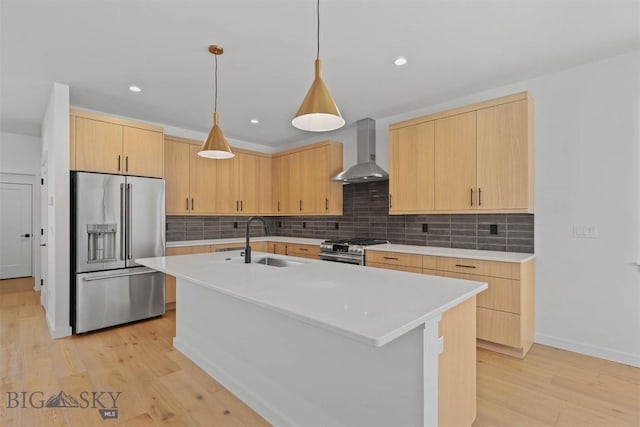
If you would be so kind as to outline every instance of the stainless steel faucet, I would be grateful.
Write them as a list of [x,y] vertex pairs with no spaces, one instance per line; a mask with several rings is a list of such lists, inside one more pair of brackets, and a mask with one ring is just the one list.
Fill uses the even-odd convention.
[[260,220],[264,225],[265,235],[268,235],[269,229],[265,219],[259,216],[251,216],[247,221],[245,227],[245,242],[244,255],[245,263],[251,263],[251,258],[250,235],[250,225],[253,220]]

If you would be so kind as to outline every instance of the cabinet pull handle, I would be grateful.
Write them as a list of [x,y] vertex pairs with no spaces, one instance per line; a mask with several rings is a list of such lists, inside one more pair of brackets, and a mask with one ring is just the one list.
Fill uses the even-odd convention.
[[240,203],[240,210],[242,213],[243,209],[243,200],[241,200]]
[[300,251],[308,251],[308,248],[305,248],[302,247],[298,248]]
[[302,211],[302,200],[299,200],[299,210]]
[[328,210],[329,206],[328,205],[328,198],[325,198],[325,210],[329,211]]
[[125,159],[125,171],[128,172],[128,156],[126,156]]
[[481,188],[478,188],[478,206],[481,206],[482,205],[481,192]]
[[192,198],[191,201],[191,210],[194,210],[194,198]]
[[288,245],[285,245],[285,255],[288,255]]
[[239,211],[239,202],[240,201],[236,200],[236,211]]
[[277,204],[277,211],[280,212],[280,201],[278,201]]
[[455,264],[456,267],[470,268],[474,268],[474,269],[478,267],[470,265],[468,265],[458,264]]
[[120,171],[121,169],[121,155],[118,155],[118,166],[117,170]]
[[187,196],[186,201],[186,210],[189,210],[189,199]]
[[389,208],[391,209],[393,207],[392,200],[392,194],[389,194]]
[[391,257],[385,256],[382,258],[389,260],[393,260],[397,261],[400,260],[396,257]]
[[470,189],[470,206],[473,206],[473,189],[474,188]]

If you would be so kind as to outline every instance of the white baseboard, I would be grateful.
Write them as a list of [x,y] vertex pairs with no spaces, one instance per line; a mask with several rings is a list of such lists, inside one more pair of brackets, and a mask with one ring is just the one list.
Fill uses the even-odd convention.
[[593,345],[562,338],[552,336],[544,334],[536,333],[535,338],[536,343],[542,344],[586,355],[636,367],[640,367],[640,356]]
[[70,326],[59,328],[56,329],[51,323],[49,317],[45,315],[45,316],[51,337],[54,339],[60,338],[67,337],[72,335],[72,329]]

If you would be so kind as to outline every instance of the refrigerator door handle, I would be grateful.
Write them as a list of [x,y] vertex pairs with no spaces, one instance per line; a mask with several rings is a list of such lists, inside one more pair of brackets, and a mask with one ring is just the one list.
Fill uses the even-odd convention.
[[127,207],[127,217],[126,221],[127,227],[127,259],[129,260],[133,258],[132,251],[132,243],[133,239],[132,232],[132,184],[127,184],[127,194],[128,198]]
[[120,186],[120,260],[126,260],[125,247],[125,231],[124,227],[125,221],[125,211],[126,207],[125,192],[124,185],[126,184],[121,183]]
[[156,271],[154,270],[146,270],[144,271],[128,273],[116,274],[104,276],[88,277],[83,277],[82,280],[87,282],[91,281],[95,281],[115,278],[133,276],[147,274],[156,273]]

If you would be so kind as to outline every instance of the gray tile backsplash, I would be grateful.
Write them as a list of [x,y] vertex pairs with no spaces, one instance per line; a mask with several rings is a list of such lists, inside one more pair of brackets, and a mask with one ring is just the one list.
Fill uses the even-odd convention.
[[[420,215],[388,215],[388,181],[345,185],[343,189],[343,216],[322,216],[266,217],[272,235],[329,239],[339,239],[359,237],[386,239],[393,243],[414,245],[534,253],[534,214],[474,214],[454,215],[440,214]],[[247,217],[219,216],[208,217],[200,216],[167,216],[167,241],[193,240],[244,237],[244,228]],[[251,227],[251,236],[263,236],[264,232],[260,222],[254,222]],[[491,225],[497,226],[497,234],[491,234]],[[428,231],[423,232],[423,224],[427,224]]]

